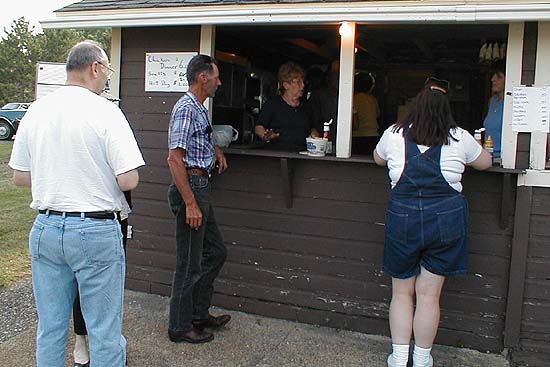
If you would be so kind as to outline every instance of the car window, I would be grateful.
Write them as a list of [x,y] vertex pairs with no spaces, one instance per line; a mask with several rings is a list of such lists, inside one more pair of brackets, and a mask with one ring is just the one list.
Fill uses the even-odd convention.
[[2,110],[14,110],[18,109],[20,104],[18,103],[8,103],[2,107]]

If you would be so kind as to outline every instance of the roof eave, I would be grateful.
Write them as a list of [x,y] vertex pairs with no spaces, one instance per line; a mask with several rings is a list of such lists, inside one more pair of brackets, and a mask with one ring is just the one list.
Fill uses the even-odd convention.
[[346,3],[325,3],[285,4],[285,6],[264,5],[198,6],[190,7],[120,10],[60,12],[56,13],[56,18],[40,21],[43,28],[71,28],[165,26],[213,24],[223,25],[234,24],[273,24],[296,23],[334,23],[344,21],[398,23],[448,23],[467,22],[504,23],[522,21],[550,21],[550,3],[528,3],[488,5],[438,5],[430,1],[414,2],[387,2]]

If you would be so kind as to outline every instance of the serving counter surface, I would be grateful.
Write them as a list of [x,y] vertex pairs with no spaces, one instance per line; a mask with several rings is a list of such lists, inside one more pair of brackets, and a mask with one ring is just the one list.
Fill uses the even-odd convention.
[[[354,155],[349,158],[340,158],[333,155],[328,155],[321,157],[311,156],[304,154],[293,152],[289,152],[270,150],[264,148],[258,145],[248,145],[238,146],[234,145],[233,147],[223,149],[226,154],[231,154],[253,156],[267,157],[291,159],[314,160],[332,161],[336,162],[357,163],[376,164],[372,156],[368,155]],[[490,172],[512,174],[520,174],[525,173],[525,169],[508,169],[498,166],[493,166],[486,171]]]

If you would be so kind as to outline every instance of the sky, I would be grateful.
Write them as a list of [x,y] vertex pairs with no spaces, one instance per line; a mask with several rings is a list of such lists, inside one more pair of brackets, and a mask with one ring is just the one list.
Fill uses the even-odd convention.
[[81,0],[4,0],[2,3],[2,10],[0,13],[0,36],[5,36],[4,28],[11,29],[11,25],[14,19],[17,19],[22,16],[37,28],[34,30],[40,32],[41,28],[39,24],[40,20],[56,18],[53,11],[73,3],[79,2]]

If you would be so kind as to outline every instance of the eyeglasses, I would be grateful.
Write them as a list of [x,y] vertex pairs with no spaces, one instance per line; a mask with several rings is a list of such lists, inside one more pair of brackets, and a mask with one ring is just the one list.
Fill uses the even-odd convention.
[[424,86],[425,86],[429,85],[434,86],[439,88],[432,88],[437,90],[444,89],[444,93],[448,92],[450,88],[450,82],[446,80],[440,79],[433,77],[429,77],[424,81]]
[[97,61],[99,65],[100,65],[108,69],[109,73],[108,74],[108,78],[110,78],[113,74],[115,71],[116,70],[112,68],[110,64],[104,64],[103,62],[99,61]]
[[294,79],[290,81],[289,82],[289,83],[294,84],[302,85],[304,84],[304,80],[302,79]]

